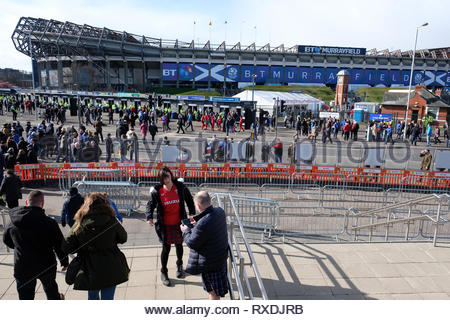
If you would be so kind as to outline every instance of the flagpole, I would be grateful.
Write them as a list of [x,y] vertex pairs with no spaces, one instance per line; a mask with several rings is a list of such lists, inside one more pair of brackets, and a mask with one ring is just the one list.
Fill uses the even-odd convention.
[[226,20],[225,23],[225,45],[227,41],[227,26],[228,22]]
[[211,35],[212,21],[210,21],[209,26],[209,42],[211,46]]
[[[196,27],[196,23],[194,20],[193,25],[193,40],[194,42],[195,43]],[[195,44],[194,43],[194,45],[195,48]]]

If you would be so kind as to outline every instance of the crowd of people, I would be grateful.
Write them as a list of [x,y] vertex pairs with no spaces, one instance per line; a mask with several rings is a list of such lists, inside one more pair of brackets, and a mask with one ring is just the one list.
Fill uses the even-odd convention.
[[[251,122],[249,130],[245,129],[246,120],[242,114],[236,110],[229,112],[225,111],[215,112],[210,108],[204,109],[202,113],[195,108],[178,108],[177,112],[168,105],[159,104],[153,105],[105,105],[89,102],[80,106],[80,123],[78,127],[66,125],[66,114],[69,107],[68,103],[20,100],[12,96],[0,97],[1,112],[10,112],[14,121],[3,124],[0,134],[0,161],[4,162],[4,169],[13,168],[17,164],[35,164],[41,159],[53,159],[57,162],[98,162],[104,152],[105,161],[138,161],[140,139],[147,144],[147,135],[151,136],[149,143],[154,144],[158,133],[165,134],[172,130],[171,123],[176,122],[176,133],[183,134],[187,131],[194,132],[194,122],[199,122],[200,131],[207,131],[214,135],[218,131],[224,132],[226,139],[222,140],[212,138],[204,150],[203,161],[223,161],[233,160],[230,153],[233,140],[230,134],[244,133],[243,137],[249,141],[256,140],[270,130],[274,130],[276,119],[265,112],[260,112],[255,123]],[[309,139],[316,143],[319,136],[323,144],[331,143],[335,140],[346,141],[357,141],[360,136],[360,125],[356,120],[346,119],[340,121],[334,118],[314,118],[310,111],[304,110],[295,115],[290,107],[284,111],[284,123],[286,128],[295,132],[293,140],[302,138]],[[370,121],[365,132],[367,141],[390,143],[406,138],[413,146],[426,139],[427,146],[441,143],[442,132],[447,148],[450,144],[448,123],[444,124],[441,129],[435,122],[426,120],[407,124],[401,121]],[[43,120],[32,124],[28,121],[24,128],[17,118],[17,113],[33,112],[35,107],[42,111]],[[254,147],[249,144],[244,151],[244,160],[251,161],[254,157]],[[261,161],[267,161],[270,150],[277,142],[261,148]],[[105,137],[103,133],[105,126],[114,126],[114,130]],[[163,143],[170,143],[166,135]],[[280,156],[275,156],[274,161],[280,160]]]
[[[430,143],[440,144],[441,130],[433,121],[419,121],[411,122],[405,125],[405,122],[399,120],[396,122],[392,121],[370,121],[368,126],[367,133],[368,141],[384,141],[385,144],[390,143],[394,144],[397,141],[402,141],[405,137],[406,141],[410,141],[411,145],[417,145],[418,140],[420,143],[425,137],[428,148],[432,144]],[[450,144],[450,129],[447,122],[442,126],[443,138],[446,142],[446,147],[448,148]]]
[[301,136],[316,142],[318,137],[321,133],[321,139],[324,144],[328,141],[332,144],[332,137],[336,140],[340,131],[344,141],[352,140],[357,142],[358,136],[358,132],[360,127],[358,122],[354,120],[344,119],[341,123],[337,118],[319,119],[305,118],[298,114],[295,124],[295,129],[296,133],[293,137],[298,140]]

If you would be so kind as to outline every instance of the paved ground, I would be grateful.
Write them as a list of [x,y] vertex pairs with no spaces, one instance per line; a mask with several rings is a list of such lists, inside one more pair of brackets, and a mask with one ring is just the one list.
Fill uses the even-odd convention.
[[[267,292],[270,299],[320,300],[395,299],[422,299],[445,300],[450,299],[450,245],[435,248],[429,243],[411,243],[404,244],[252,244],[252,249]],[[159,246],[127,247],[122,248],[128,260],[131,270],[129,281],[118,286],[115,298],[131,300],[166,300],[207,299],[199,276],[188,276],[183,279],[173,279],[175,271],[175,258],[173,254],[169,260],[169,275],[173,281],[173,287],[163,287],[159,277]],[[0,255],[0,299],[5,300],[17,299],[15,284],[12,274],[13,255]],[[63,273],[58,273],[57,280],[61,291],[66,294],[66,299],[87,299],[87,292],[76,291],[64,283]],[[40,284],[37,288],[36,299],[46,299]],[[256,298],[260,299],[261,295],[255,291]],[[251,282],[255,283],[254,277],[250,274]],[[188,250],[184,250],[186,260]]]
[[[384,244],[328,243],[317,244],[299,243],[262,243],[256,238],[251,246],[268,295],[272,299],[450,299],[450,244],[440,244],[436,248],[430,243],[388,243]],[[160,262],[159,260],[160,248],[153,229],[143,221],[143,214],[133,214],[131,218],[125,217],[124,225],[129,235],[129,240],[122,248],[126,255],[131,269],[129,281],[119,286],[116,295],[116,299],[206,299],[206,295],[203,291],[199,276],[188,276],[184,279],[175,279],[173,287],[168,288],[163,286],[159,277]],[[17,299],[17,295],[13,275],[13,255],[5,253],[5,248],[0,247],[0,300]],[[63,199],[59,190],[45,189],[46,213],[59,220]],[[75,291],[64,283],[63,273],[58,273],[57,282],[68,299],[86,299],[86,292]],[[169,276],[173,278],[175,273],[175,255],[173,251],[169,260]],[[36,299],[45,299],[42,288],[38,286]],[[255,283],[254,275],[249,271],[251,282]],[[188,249],[186,247],[184,261],[187,262]],[[261,298],[260,294],[256,292],[256,297]],[[67,234],[67,227],[62,231]]]

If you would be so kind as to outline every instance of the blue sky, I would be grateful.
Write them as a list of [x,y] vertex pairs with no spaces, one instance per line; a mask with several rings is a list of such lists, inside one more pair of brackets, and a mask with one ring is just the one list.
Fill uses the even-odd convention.
[[[3,0],[0,15],[0,67],[10,67],[31,70],[30,59],[16,51],[11,40],[11,35],[20,17],[25,16],[38,17],[108,28],[158,38],[191,41],[194,36],[194,20],[195,22],[195,41],[206,42],[211,36],[211,43],[219,44],[226,39],[228,43],[235,43],[241,40],[245,45],[256,41],[257,45],[264,45],[269,42],[273,47],[283,43],[288,47],[299,44],[313,45],[347,46],[393,50],[398,49],[407,50],[413,48],[416,26],[429,21],[429,26],[420,30],[418,48],[450,47],[450,26],[447,15],[450,10],[450,1],[446,0],[430,1],[406,0],[390,1],[386,0],[368,1],[347,0],[343,1],[324,0],[320,1],[287,0],[269,1],[265,0],[191,1],[103,1],[27,0],[23,1]],[[212,20],[212,27],[207,26]]]

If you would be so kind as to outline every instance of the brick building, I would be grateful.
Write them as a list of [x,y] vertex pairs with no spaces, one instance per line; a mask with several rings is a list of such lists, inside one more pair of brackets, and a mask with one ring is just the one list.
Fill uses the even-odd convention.
[[[410,100],[410,105],[407,118],[407,122],[421,120],[426,115],[432,115],[439,122],[440,127],[446,122],[444,121],[450,122],[450,102],[441,96],[441,89],[437,89],[434,94],[423,85],[417,85],[411,93]],[[381,107],[381,114],[392,114],[394,118],[401,120],[405,119],[407,104],[408,90],[390,90],[385,93]]]

